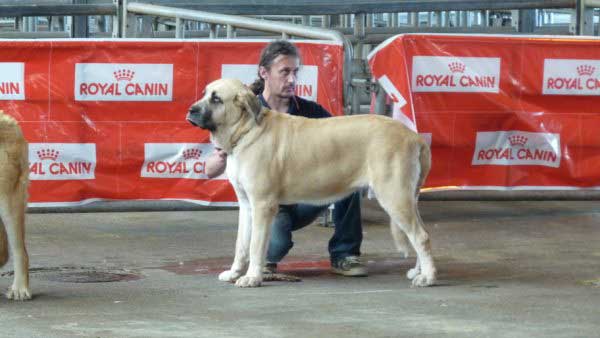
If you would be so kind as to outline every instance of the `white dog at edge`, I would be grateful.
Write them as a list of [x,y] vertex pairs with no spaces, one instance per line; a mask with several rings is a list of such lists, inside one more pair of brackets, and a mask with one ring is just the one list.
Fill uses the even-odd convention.
[[25,246],[25,227],[24,223],[27,200],[28,176],[29,172],[28,161],[28,146],[16,121],[11,117],[4,114],[0,109],[0,215],[1,219],[0,226],[0,268],[7,263],[9,256],[9,243],[14,267],[14,276],[13,283],[6,294],[7,298],[17,300],[26,300],[31,298],[31,293],[29,288],[28,255]]
[[414,286],[430,286],[436,282],[436,270],[431,252],[429,236],[424,228],[417,206],[419,190],[430,169],[430,149],[420,136],[397,121],[378,115],[362,115],[312,119],[275,112],[261,106],[257,97],[238,80],[221,79],[207,85],[204,96],[190,107],[187,118],[192,124],[210,132],[212,137],[228,154],[227,174],[235,190],[240,207],[238,232],[234,260],[230,269],[218,275],[221,281],[235,282],[238,287],[259,287],[263,281],[262,270],[265,263],[271,224],[280,204],[306,203],[325,204],[339,199],[365,186],[372,188],[381,205],[391,217],[391,231],[399,250],[407,252],[406,237],[417,254],[416,266],[406,274]]

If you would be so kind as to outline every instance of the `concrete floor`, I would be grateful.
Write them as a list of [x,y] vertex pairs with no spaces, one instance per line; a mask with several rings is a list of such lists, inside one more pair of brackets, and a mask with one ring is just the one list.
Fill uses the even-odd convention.
[[[431,288],[413,289],[404,274],[414,263],[414,258],[404,259],[394,252],[386,217],[379,208],[367,202],[364,208],[364,229],[363,256],[371,271],[368,278],[348,278],[331,275],[325,246],[333,229],[312,225],[295,234],[296,246],[286,259],[283,269],[302,278],[303,282],[269,282],[260,288],[243,290],[217,280],[217,274],[230,264],[234,247],[237,211],[198,211],[28,214],[27,239],[31,262],[31,283],[34,299],[28,302],[12,302],[0,298],[0,337],[358,337],[600,337],[600,208],[597,201],[493,202],[423,201],[420,210],[431,236],[439,274],[439,285]],[[11,281],[11,262],[0,271],[0,288],[7,288]]]

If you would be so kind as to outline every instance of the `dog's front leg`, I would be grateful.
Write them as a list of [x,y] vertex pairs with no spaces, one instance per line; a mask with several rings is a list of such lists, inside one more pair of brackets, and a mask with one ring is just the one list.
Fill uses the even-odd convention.
[[25,213],[25,207],[26,203],[24,198],[17,198],[7,201],[0,201],[0,214],[4,222],[7,233],[14,266],[14,278],[13,283],[6,294],[7,299],[22,300],[26,300],[31,299],[31,292],[29,288],[29,263],[28,254],[25,245],[25,227],[24,223]]
[[257,287],[261,285],[263,279],[262,274],[262,270],[265,264],[267,247],[270,235],[270,230],[271,224],[278,209],[277,203],[271,202],[259,202],[252,205],[252,230],[250,246],[250,260],[248,269],[246,275],[239,278],[236,282],[236,286],[241,287]]
[[238,197],[240,209],[239,210],[238,232],[237,234],[235,254],[234,260],[230,269],[221,273],[219,276],[219,280],[229,282],[234,282],[242,275],[246,268],[248,263],[250,240],[252,227],[251,214],[249,203],[246,199]]

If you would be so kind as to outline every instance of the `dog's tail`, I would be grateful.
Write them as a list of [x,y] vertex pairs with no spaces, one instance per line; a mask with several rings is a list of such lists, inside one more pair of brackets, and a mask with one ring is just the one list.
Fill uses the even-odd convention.
[[428,175],[431,168],[431,153],[429,145],[423,140],[421,140],[419,152],[420,171],[415,193],[417,197],[419,195],[420,189]]
[[9,256],[7,237],[7,236],[6,232],[2,223],[0,221],[0,268],[5,265],[8,260]]

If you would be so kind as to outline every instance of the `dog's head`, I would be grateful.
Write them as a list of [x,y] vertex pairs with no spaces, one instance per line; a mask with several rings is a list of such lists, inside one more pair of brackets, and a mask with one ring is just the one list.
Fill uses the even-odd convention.
[[241,81],[234,79],[220,79],[210,83],[206,87],[202,98],[190,106],[187,116],[187,120],[195,126],[214,132],[223,126],[228,127],[250,118],[258,124],[262,121],[261,105],[259,100],[248,87],[245,86]]

